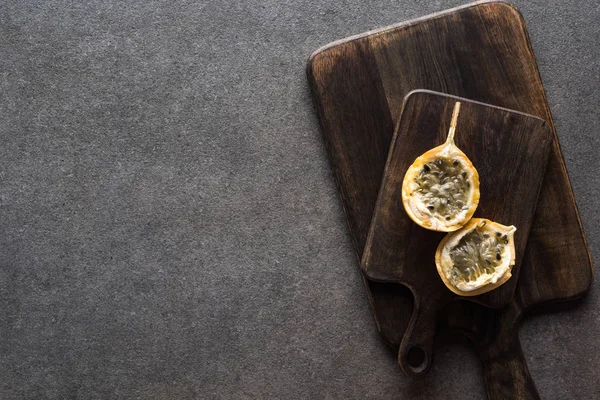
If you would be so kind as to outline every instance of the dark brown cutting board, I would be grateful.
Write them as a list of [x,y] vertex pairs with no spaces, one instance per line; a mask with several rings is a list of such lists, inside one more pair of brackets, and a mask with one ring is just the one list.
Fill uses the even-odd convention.
[[[535,398],[535,389],[528,374],[519,345],[516,326],[524,312],[542,304],[579,298],[588,291],[592,278],[591,260],[544,91],[523,19],[514,6],[500,2],[483,2],[460,7],[416,20],[335,42],[315,52],[308,61],[307,73],[324,140],[341,197],[358,259],[361,259],[394,128],[404,96],[412,90],[422,88],[456,95],[536,115],[551,124],[554,138],[534,221],[523,260],[514,300],[503,311],[494,311],[468,302],[456,301],[448,311],[441,314],[441,327],[463,331],[473,339],[483,361],[489,399],[495,399],[505,392],[517,394],[511,398]],[[409,290],[401,285],[364,280],[377,328],[390,345],[398,347],[412,315],[412,297]],[[480,320],[481,316],[492,318],[489,322]]]
[[361,264],[364,273],[370,279],[379,281],[401,283],[409,287],[413,293],[415,303],[413,317],[400,347],[399,362],[406,374],[414,373],[407,359],[411,349],[418,348],[428,360],[432,353],[435,322],[440,307],[459,297],[447,289],[437,273],[434,256],[437,246],[446,234],[424,229],[415,224],[406,213],[401,201],[404,174],[415,159],[432,148],[443,144],[446,140],[454,106],[460,102],[455,138],[456,145],[467,155],[479,172],[480,192],[481,196],[475,217],[486,218],[505,225],[515,225],[518,229],[515,235],[516,263],[512,271],[514,276],[498,289],[485,294],[464,299],[495,307],[505,306],[512,299],[535,210],[552,139],[550,127],[538,117],[431,91],[415,91],[407,95],[391,145]]

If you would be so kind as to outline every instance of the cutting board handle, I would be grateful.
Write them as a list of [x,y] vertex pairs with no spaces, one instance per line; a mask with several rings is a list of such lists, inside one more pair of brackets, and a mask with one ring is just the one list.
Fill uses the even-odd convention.
[[526,363],[519,340],[517,327],[513,325],[512,329],[500,329],[492,342],[478,348],[483,367],[486,389],[489,400],[505,400],[509,399],[522,400],[539,400],[540,398]]
[[540,398],[527,366],[519,340],[518,331],[523,313],[522,300],[517,294],[513,302],[503,309],[491,309],[468,301],[460,300],[449,304],[440,314],[441,318],[439,322],[443,330],[462,333],[471,339],[478,353],[482,363],[487,395],[489,400],[539,400]]
[[540,398],[526,363],[521,346],[518,334],[522,311],[518,299],[507,307],[494,313],[495,317],[488,315],[482,319],[488,320],[484,323],[486,328],[483,335],[470,335],[479,354],[482,362],[488,400],[503,400],[507,399],[526,400],[539,400]]
[[433,363],[433,345],[435,333],[437,330],[437,317],[439,309],[439,301],[422,301],[418,296],[414,296],[414,305],[412,317],[410,321],[399,348],[398,358],[398,362],[402,370],[408,377],[415,378],[420,378],[426,375]]

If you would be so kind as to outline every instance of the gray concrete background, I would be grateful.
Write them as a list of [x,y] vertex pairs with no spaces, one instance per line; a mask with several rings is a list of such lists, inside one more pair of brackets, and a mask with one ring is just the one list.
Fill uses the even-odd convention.
[[[310,52],[333,40],[465,3],[461,1],[166,1],[7,1],[0,6],[0,398],[264,399],[484,399],[482,372],[472,347],[459,337],[440,338],[434,368],[424,382],[408,382],[377,334],[366,301],[338,197],[310,99],[303,67]],[[600,259],[599,63],[600,7],[598,1],[517,1],[528,24],[593,257]],[[528,318],[520,333],[530,370],[544,399],[600,399],[600,299],[596,283],[587,299],[575,309]]]

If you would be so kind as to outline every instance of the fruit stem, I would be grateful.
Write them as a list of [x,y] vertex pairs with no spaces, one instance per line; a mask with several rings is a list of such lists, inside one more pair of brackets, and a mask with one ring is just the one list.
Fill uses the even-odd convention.
[[448,134],[447,142],[455,143],[454,142],[454,137],[457,124],[458,117],[461,103],[457,101],[454,106],[451,122]]

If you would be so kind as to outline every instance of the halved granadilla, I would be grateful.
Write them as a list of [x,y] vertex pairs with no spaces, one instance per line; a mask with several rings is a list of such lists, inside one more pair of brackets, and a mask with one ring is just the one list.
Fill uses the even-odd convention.
[[406,172],[402,187],[402,201],[405,209],[410,218],[421,227],[434,231],[449,232],[459,229],[471,219],[478,205],[480,196],[478,172],[469,159],[455,144],[454,139],[461,102],[456,102],[453,111],[449,132],[445,143],[426,152],[416,159]]
[[493,290],[507,281],[511,276],[511,270],[515,263],[514,233],[517,227],[503,225],[486,219],[474,218],[460,230],[448,234],[440,243],[436,251],[435,260],[438,272],[442,280],[451,291],[462,296],[475,296]]

